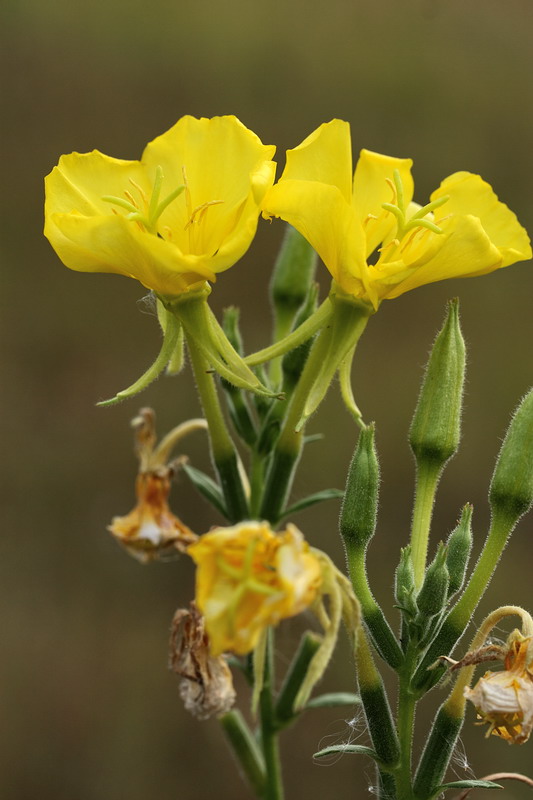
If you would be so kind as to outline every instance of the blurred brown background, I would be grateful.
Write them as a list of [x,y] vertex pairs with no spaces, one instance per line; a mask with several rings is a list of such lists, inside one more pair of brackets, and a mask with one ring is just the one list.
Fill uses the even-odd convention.
[[[267,143],[277,143],[279,160],[320,123],[336,116],[351,121],[354,146],[415,158],[416,199],[423,200],[445,175],[462,168],[481,173],[532,231],[532,6],[530,0],[366,1],[152,0],[5,0],[2,6],[3,140],[2,231],[3,456],[0,585],[2,614],[0,796],[15,800],[166,800],[215,797],[224,800],[248,797],[230,759],[216,721],[198,723],[183,712],[175,678],[166,671],[167,635],[172,613],[192,595],[192,570],[187,560],[142,567],[120,551],[104,528],[112,516],[131,509],[135,469],[128,421],[143,403],[156,407],[161,433],[199,410],[190,374],[158,382],[141,397],[112,409],[95,409],[95,402],[130,384],[153,359],[160,342],[156,322],[137,305],[144,288],[121,277],[76,274],[65,269],[42,236],[42,180],[64,152],[96,149],[121,158],[138,158],[145,144],[184,115],[236,114]],[[357,358],[356,395],[366,418],[376,420],[383,472],[379,535],[371,546],[370,567],[377,594],[394,619],[390,589],[399,551],[408,535],[414,473],[405,437],[428,349],[443,316],[446,299],[459,294],[469,362],[462,449],[448,469],[439,492],[434,543],[449,533],[465,500],[472,501],[478,549],[488,525],[487,489],[496,453],[512,409],[533,381],[532,266],[529,262],[481,279],[428,286],[384,305],[368,327]],[[328,767],[311,762],[315,749],[361,735],[348,724],[351,710],[311,713],[283,742],[288,796],[364,798],[371,765],[348,755]],[[265,288],[283,227],[262,222],[256,241],[243,261],[221,277],[211,296],[217,313],[227,304],[240,304],[248,350],[267,344],[270,323]],[[300,495],[328,485],[342,487],[356,434],[335,389],[309,427],[311,432],[327,431],[328,439],[310,447],[294,490]],[[530,604],[533,519],[530,515],[518,527],[489,595],[474,619],[501,603]],[[533,744],[511,749],[498,740],[485,741],[470,709],[462,740],[478,778],[495,769],[528,770]],[[332,503],[296,519],[312,543],[325,548],[342,563],[336,530],[337,506]],[[217,520],[182,477],[173,492],[174,509],[200,532]],[[344,645],[322,686],[352,690],[352,660]],[[206,443],[200,435],[186,444],[194,464],[207,467]],[[280,637],[284,652],[296,642],[299,626],[287,623]],[[444,695],[439,689],[426,701],[421,718],[421,739],[427,718]],[[526,798],[526,790],[509,784],[499,798]],[[467,776],[461,751],[454,764],[458,779]]]

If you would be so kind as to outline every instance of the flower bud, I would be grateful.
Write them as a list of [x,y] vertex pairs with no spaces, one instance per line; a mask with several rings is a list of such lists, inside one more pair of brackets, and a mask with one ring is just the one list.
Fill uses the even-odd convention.
[[472,536],[471,521],[473,508],[469,503],[463,507],[460,519],[457,526],[451,533],[448,539],[447,544],[446,564],[449,572],[449,578],[448,597],[450,597],[460,590],[464,583],[467,568],[472,546]]
[[529,391],[520,404],[513,417],[498,457],[490,488],[489,497],[493,513],[499,513],[511,519],[513,524],[530,508],[533,501],[533,390]]
[[379,466],[374,441],[374,425],[372,424],[361,430],[357,446],[349,470],[340,520],[340,533],[346,544],[365,548],[375,532],[377,513],[379,482]]
[[311,246],[296,229],[288,224],[279,254],[275,263],[270,286],[270,293],[276,317],[276,338],[280,338],[288,333],[297,312],[305,301],[314,276],[317,262],[317,255]]
[[417,598],[417,603],[420,615],[427,618],[432,617],[440,613],[446,605],[449,583],[449,574],[446,562],[446,547],[441,543],[434,559],[427,569],[422,586]]
[[395,575],[395,597],[397,605],[410,617],[414,617],[418,609],[416,599],[414,571],[412,562],[411,551],[411,547],[408,546],[401,549],[401,557]]
[[454,300],[449,303],[447,318],[434,343],[427,366],[417,406],[410,429],[410,444],[417,461],[429,461],[442,467],[458,448],[460,434],[460,423],[465,367],[465,347],[459,324],[458,301]]

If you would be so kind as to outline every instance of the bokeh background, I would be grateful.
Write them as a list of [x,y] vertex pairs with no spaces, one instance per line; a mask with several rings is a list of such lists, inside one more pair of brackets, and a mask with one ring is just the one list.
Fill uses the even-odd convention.
[[[0,539],[1,656],[0,661],[0,795],[11,800],[133,800],[249,797],[228,754],[216,721],[198,723],[181,708],[176,679],[166,670],[168,627],[174,611],[192,595],[192,570],[187,560],[142,567],[118,548],[105,529],[112,516],[132,507],[135,470],[129,421],[141,404],[156,408],[161,432],[199,412],[190,373],[159,381],[137,400],[103,411],[94,404],[133,381],[155,356],[159,342],[158,326],[139,301],[145,293],[139,283],[115,276],[77,274],[64,269],[42,235],[42,180],[64,152],[98,149],[115,157],[138,158],[145,144],[186,113],[200,116],[233,113],[282,154],[322,122],[336,116],[351,121],[354,146],[415,158],[416,197],[422,201],[444,176],[460,168],[482,173],[532,231],[533,7],[530,0],[374,0],[269,0],[84,0],[4,0],[2,7],[2,240],[2,533]],[[469,357],[462,449],[446,472],[439,492],[433,544],[448,534],[464,502],[473,501],[477,552],[488,525],[487,486],[510,412],[533,381],[533,269],[529,262],[483,278],[428,286],[384,305],[368,327],[357,358],[356,393],[366,419],[376,419],[382,470],[382,503],[378,533],[370,552],[370,571],[379,598],[392,617],[391,576],[408,535],[414,468],[405,439],[423,367],[448,298],[459,294]],[[312,754],[321,746],[362,736],[352,709],[311,712],[282,740],[288,796],[364,798],[370,765],[348,755],[326,766],[313,763]],[[283,226],[263,223],[247,257],[219,279],[211,299],[218,314],[225,305],[240,304],[247,349],[265,345],[271,327],[265,289]],[[311,432],[327,431],[327,439],[310,447],[295,487],[295,497],[329,485],[342,487],[355,439],[354,428],[334,389],[310,425]],[[502,602],[531,606],[532,516],[520,522],[489,593],[473,620]],[[486,742],[470,711],[453,767],[457,778],[472,776],[466,765],[479,777],[496,769],[528,770],[533,744],[511,749],[494,738]],[[336,531],[338,505],[331,503],[297,518],[310,541],[343,563]],[[173,491],[173,508],[199,532],[219,521],[182,476]],[[322,687],[353,689],[352,659],[344,644]],[[282,626],[280,666],[299,636],[301,622]],[[193,463],[208,469],[205,440],[199,435],[186,444]],[[443,691],[437,689],[425,702],[420,719],[420,740]],[[528,790],[509,783],[500,798],[525,798]]]

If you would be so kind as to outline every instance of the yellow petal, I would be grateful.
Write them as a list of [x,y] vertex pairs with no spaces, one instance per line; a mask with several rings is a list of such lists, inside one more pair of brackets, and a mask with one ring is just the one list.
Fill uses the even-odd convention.
[[455,173],[445,179],[431,197],[432,201],[444,195],[449,195],[448,201],[435,212],[435,222],[450,214],[470,214],[479,218],[485,231],[494,245],[499,249],[503,259],[501,266],[507,266],[518,261],[531,258],[532,252],[528,234],[518,221],[516,216],[504,203],[500,202],[489,184],[478,175],[463,171]]
[[87,217],[72,213],[68,214],[52,214],[47,221],[48,236],[63,263],[71,269],[78,271],[116,273],[135,278],[148,288],[160,294],[179,294],[199,281],[216,279],[203,258],[181,254],[176,247],[160,238],[144,232],[135,224],[118,215]]
[[412,160],[387,156],[363,149],[356,166],[353,182],[353,200],[357,215],[364,226],[367,238],[367,246],[366,255],[369,256],[384,239],[396,229],[396,219],[393,215],[382,208],[383,203],[397,203],[396,195],[390,185],[393,180],[394,169],[399,171],[404,193],[404,207],[406,208],[412,199],[414,188],[413,180],[411,174]]
[[263,205],[266,214],[280,217],[298,230],[309,242],[319,255],[333,277],[345,292],[359,296],[363,290],[366,281],[365,240],[362,227],[352,208],[336,186],[323,183],[300,180],[283,180],[279,182],[267,193]]
[[478,219],[472,216],[452,217],[447,225],[445,232],[439,235],[426,230],[417,235],[424,236],[425,244],[415,245],[410,253],[410,248],[406,248],[404,259],[370,268],[371,281],[381,298],[391,299],[420,286],[450,278],[470,277],[491,272],[502,266],[502,260],[499,250],[491,242]]
[[352,191],[352,159],[349,123],[335,119],[328,123],[324,123],[312,133],[299,145],[295,148],[287,151],[287,164],[280,180],[298,180],[323,183],[337,188],[346,202],[350,202]]

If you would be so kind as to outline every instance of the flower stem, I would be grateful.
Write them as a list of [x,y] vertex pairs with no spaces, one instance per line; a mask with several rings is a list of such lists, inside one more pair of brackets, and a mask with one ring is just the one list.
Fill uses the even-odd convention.
[[408,647],[405,658],[405,662],[400,672],[400,680],[398,706],[397,726],[400,749],[400,763],[395,776],[398,800],[413,800],[413,793],[411,772],[412,768],[412,748],[413,732],[416,704],[416,698],[410,690],[410,680],[413,667],[416,657],[416,651],[412,643]]
[[198,391],[208,425],[213,459],[219,478],[225,501],[228,518],[230,522],[238,522],[249,518],[248,504],[239,472],[237,454],[232,440],[227,429],[220,405],[213,377],[208,363],[192,337],[187,336],[187,342]]
[[267,635],[266,652],[263,684],[259,700],[261,733],[261,744],[266,770],[263,800],[283,800],[283,790],[277,728],[272,691],[274,682],[273,632],[271,627]]
[[265,784],[265,767],[262,755],[256,741],[241,714],[238,710],[232,710],[220,717],[220,722],[235,756],[238,762],[258,798],[263,795]]
[[417,483],[416,487],[411,536],[412,559],[416,586],[420,587],[423,581],[426,563],[430,527],[436,490],[442,470],[442,464],[425,460],[417,466]]

